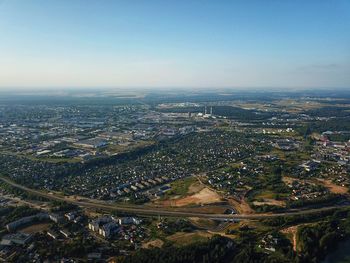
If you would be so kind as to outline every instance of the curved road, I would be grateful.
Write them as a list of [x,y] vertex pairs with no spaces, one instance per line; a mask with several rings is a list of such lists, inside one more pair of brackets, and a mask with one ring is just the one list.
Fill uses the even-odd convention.
[[323,211],[331,210],[342,207],[349,207],[350,205],[340,206],[331,206],[327,207],[296,211],[291,211],[282,213],[266,214],[236,214],[232,215],[220,214],[212,214],[193,212],[188,212],[167,210],[163,208],[148,207],[137,205],[133,205],[125,206],[106,203],[93,202],[85,201],[78,201],[70,199],[60,196],[43,192],[38,190],[32,189],[22,185],[16,183],[6,178],[0,176],[0,180],[14,187],[35,195],[43,197],[52,200],[59,201],[63,201],[74,204],[80,206],[90,208],[101,209],[110,211],[114,211],[125,212],[140,215],[144,215],[184,217],[201,217],[221,220],[248,219],[260,219],[292,215],[310,214]]

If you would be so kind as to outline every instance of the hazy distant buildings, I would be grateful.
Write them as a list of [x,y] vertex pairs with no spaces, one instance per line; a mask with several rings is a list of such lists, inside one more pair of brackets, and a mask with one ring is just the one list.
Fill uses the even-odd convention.
[[90,148],[95,149],[103,147],[108,145],[108,143],[105,139],[97,138],[91,138],[93,139],[88,139],[79,141],[73,144],[76,146],[86,148]]

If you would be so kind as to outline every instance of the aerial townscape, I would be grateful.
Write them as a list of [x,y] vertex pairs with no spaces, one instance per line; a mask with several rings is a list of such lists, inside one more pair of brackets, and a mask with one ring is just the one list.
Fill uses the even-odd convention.
[[40,262],[44,259],[48,262],[154,262],[155,257],[159,262],[251,262],[257,257],[262,262],[317,262],[331,254],[336,245],[344,243],[350,236],[350,91],[263,92],[224,91],[193,92],[183,95],[162,92],[116,93],[112,95],[96,91],[98,99],[72,95],[59,96],[53,100],[41,95],[18,97],[5,96],[0,100],[1,241],[1,259],[5,262]]
[[350,0],[219,0],[112,0],[0,0],[0,263],[320,263],[350,263]]

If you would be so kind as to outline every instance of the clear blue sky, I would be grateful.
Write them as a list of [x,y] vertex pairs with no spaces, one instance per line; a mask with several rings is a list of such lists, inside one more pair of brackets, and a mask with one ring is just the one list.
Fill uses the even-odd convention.
[[172,0],[127,0],[123,1],[100,0],[0,0],[0,87],[98,87],[102,86],[121,87],[299,87],[350,87],[350,0],[244,0],[240,1]]

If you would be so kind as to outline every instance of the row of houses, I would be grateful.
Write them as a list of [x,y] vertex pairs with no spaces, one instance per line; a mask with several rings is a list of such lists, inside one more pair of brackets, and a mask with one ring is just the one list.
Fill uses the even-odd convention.
[[118,187],[117,191],[116,189],[117,194],[121,196],[121,195],[128,194],[133,191],[134,192],[136,192],[148,189],[158,185],[166,183],[173,180],[171,179],[166,176],[161,176],[159,177],[149,178],[145,178],[141,180],[136,180],[136,181],[124,184]]

